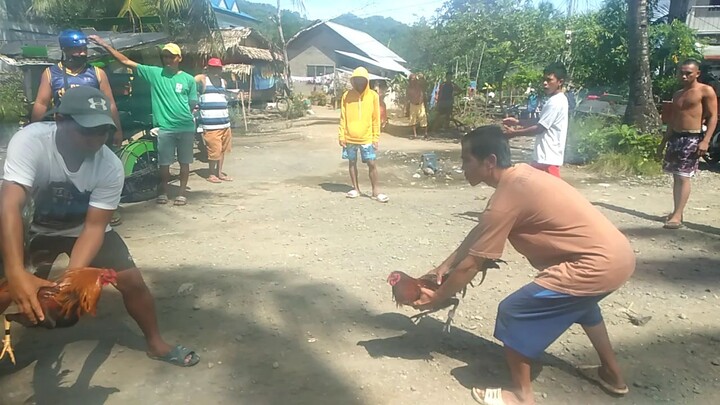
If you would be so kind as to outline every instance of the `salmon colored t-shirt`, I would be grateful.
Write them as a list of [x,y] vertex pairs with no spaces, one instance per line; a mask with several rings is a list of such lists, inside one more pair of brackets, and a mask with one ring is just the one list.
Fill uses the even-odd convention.
[[470,233],[470,239],[475,242],[468,247],[470,255],[491,259],[500,259],[507,239],[518,252],[526,257],[534,268],[541,270],[534,282],[548,289],[576,296],[588,296],[605,294],[616,290],[630,278],[635,268],[635,255],[627,238],[598,210],[574,188],[562,180],[525,164],[518,164],[506,171],[481,216],[479,225]]

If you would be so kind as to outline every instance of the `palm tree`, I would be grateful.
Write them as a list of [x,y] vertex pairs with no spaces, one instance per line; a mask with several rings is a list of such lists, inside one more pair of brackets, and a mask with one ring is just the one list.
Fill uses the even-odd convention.
[[132,20],[134,30],[138,29],[139,17],[160,15],[166,30],[174,34],[185,34],[194,38],[210,36],[213,29],[217,28],[217,21],[209,0],[109,0],[102,2],[102,6],[98,7],[98,2],[88,2],[84,0],[30,0],[29,14],[49,21],[66,25],[76,16],[90,17],[99,12],[105,17],[127,17]]
[[[290,72],[287,49],[287,43],[286,43],[282,25],[282,17],[281,0],[277,0],[277,22],[280,42],[282,46],[284,62],[283,60],[283,78],[288,87],[288,88],[292,89],[292,81],[290,78]],[[306,10],[303,0],[291,0],[292,6],[303,14],[305,14]]]
[[660,117],[654,102],[649,57],[648,18],[647,10],[648,4],[647,0],[628,0],[629,7],[627,17],[629,37],[628,45],[629,49],[629,68],[630,72],[629,83],[629,99],[624,118],[625,122],[635,126],[644,133],[651,133],[660,127]]

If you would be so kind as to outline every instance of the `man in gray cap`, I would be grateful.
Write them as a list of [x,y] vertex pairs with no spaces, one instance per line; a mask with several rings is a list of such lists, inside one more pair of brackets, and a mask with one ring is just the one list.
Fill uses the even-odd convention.
[[[53,285],[47,279],[53,261],[63,252],[70,256],[69,268],[95,267],[116,269],[117,273],[117,288],[121,293],[127,309],[145,335],[149,356],[181,366],[193,366],[200,358],[192,351],[182,346],[171,346],[162,339],[157,323],[153,298],[121,237],[109,225],[112,215],[119,203],[124,180],[124,173],[120,160],[104,143],[116,128],[112,117],[108,98],[95,88],[82,86],[67,90],[59,107],[48,114],[55,114],[55,122],[37,122],[25,127],[14,135],[8,146],[0,198],[0,242],[2,253],[0,272],[8,281],[8,292],[0,293],[0,303],[14,301],[22,312],[33,322],[44,320],[43,311],[37,299],[39,288]],[[23,208],[30,201],[34,206],[27,252],[32,261],[40,264],[35,276],[25,271]]]

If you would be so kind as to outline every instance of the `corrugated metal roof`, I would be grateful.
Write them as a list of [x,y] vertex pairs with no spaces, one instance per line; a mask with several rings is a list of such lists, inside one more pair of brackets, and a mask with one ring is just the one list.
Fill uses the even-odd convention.
[[255,22],[261,22],[258,19],[250,15],[239,10],[238,6],[235,0],[212,0],[211,4],[214,11],[224,13],[228,13],[242,19]]
[[410,71],[398,63],[394,60],[389,58],[381,58],[373,59],[362,56],[354,53],[336,50],[337,53],[357,60],[366,63],[373,65],[382,69],[400,73],[409,74]]
[[[100,32],[93,30],[82,30],[88,34],[94,34],[100,36],[118,50],[122,50],[161,42],[169,38],[165,33],[119,33],[104,31]],[[0,45],[0,54],[14,58],[12,59],[22,58],[24,46],[45,46],[48,50],[48,60],[55,61],[60,60],[61,56],[61,52],[56,36],[44,38],[19,40],[8,41],[7,43]],[[88,56],[91,60],[107,53],[98,46],[91,44],[88,48]],[[35,59],[36,64],[43,64],[46,60],[40,59]]]
[[396,62],[403,63],[408,63],[405,60],[371,36],[367,33],[350,28],[333,22],[327,21],[324,24],[340,35],[359,49],[364,53],[371,58],[379,61],[381,59],[390,59]]

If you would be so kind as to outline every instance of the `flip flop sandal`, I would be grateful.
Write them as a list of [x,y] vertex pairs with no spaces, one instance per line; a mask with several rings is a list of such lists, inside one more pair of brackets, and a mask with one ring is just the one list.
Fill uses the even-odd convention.
[[484,394],[481,398],[479,391],[481,390],[477,388],[472,388],[471,393],[472,397],[477,403],[485,405],[506,405],[502,397],[502,390],[498,388],[494,389],[484,389]]
[[226,175],[222,175],[218,178],[222,181],[231,182],[235,180],[231,177]]
[[683,228],[683,226],[684,226],[682,222],[665,222],[665,223],[663,226],[664,230],[665,229],[675,230]]
[[173,205],[176,206],[182,206],[187,205],[187,198],[183,196],[179,196],[175,198]]
[[211,183],[218,184],[222,182],[221,179],[213,175],[211,176],[209,176],[206,180]]
[[154,356],[147,354],[149,358],[182,367],[190,367],[196,365],[200,360],[200,359],[195,352],[180,345],[178,345],[173,348],[165,356]]
[[121,215],[116,211],[115,211],[112,216],[110,224],[112,227],[121,225],[123,221]]
[[159,204],[163,205],[168,203],[169,200],[168,199],[167,195],[163,194],[161,195],[159,195],[156,199],[156,203]]
[[600,377],[599,372],[600,366],[581,366],[577,368],[578,373],[583,377],[599,386],[607,392],[614,395],[625,395],[629,392],[629,388],[626,386],[622,388],[618,388],[613,386],[605,381]]
[[360,196],[360,195],[359,191],[355,190],[352,190],[347,193],[346,192],[346,197],[349,198],[356,198]]
[[373,196],[372,199],[382,203],[386,203],[389,201],[389,197],[387,195],[383,194],[378,194],[377,196]]

